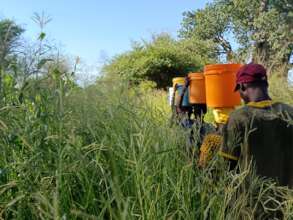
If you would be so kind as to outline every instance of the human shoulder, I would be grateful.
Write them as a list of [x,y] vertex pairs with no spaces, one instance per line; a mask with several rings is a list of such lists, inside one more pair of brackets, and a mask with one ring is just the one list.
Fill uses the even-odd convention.
[[275,113],[281,116],[282,116],[283,119],[287,120],[292,122],[293,118],[293,107],[292,105],[284,104],[286,103],[277,102],[275,103],[274,103],[272,107],[273,111],[275,111]]
[[247,106],[243,106],[239,108],[230,113],[228,123],[242,123],[248,121],[248,120],[251,116],[251,114],[250,110]]
[[279,102],[275,102],[273,105],[273,108],[279,111],[283,112],[287,112],[291,115],[293,115],[293,106],[291,105],[290,105],[283,103]]

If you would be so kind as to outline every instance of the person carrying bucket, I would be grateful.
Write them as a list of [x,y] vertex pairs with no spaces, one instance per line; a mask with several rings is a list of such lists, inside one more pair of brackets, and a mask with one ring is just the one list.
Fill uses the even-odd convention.
[[222,135],[222,131],[229,118],[229,114],[236,108],[234,107],[241,103],[240,96],[232,93],[235,85],[235,79],[237,70],[242,66],[239,64],[216,64],[205,66],[204,70],[206,86],[206,95],[207,105],[214,110],[212,110],[216,127],[216,131],[205,136],[202,144],[200,148],[200,154],[198,162],[198,167],[206,167],[211,160],[217,153],[220,149],[223,137]]
[[[186,76],[185,78],[185,82],[182,89],[182,92],[177,101],[177,111],[179,114],[182,113],[187,113],[188,117],[189,120],[191,121],[198,120],[203,121],[204,116],[207,112],[207,107],[205,103],[205,101],[202,103],[193,103],[189,101],[188,100],[188,105],[183,105],[184,100],[186,97],[186,93],[189,100],[191,100],[191,96],[189,91],[190,81],[189,76]],[[192,116],[194,120],[191,120]]]
[[[176,101],[176,111],[180,122],[179,123],[182,127],[189,128],[191,128],[193,121],[191,118],[193,113],[193,108],[191,104],[189,102],[189,91],[188,93],[189,81],[188,77],[187,75],[184,79],[184,84],[182,87],[181,92]],[[199,116],[200,115],[196,116],[199,117]],[[205,111],[204,114],[206,111],[205,109]]]
[[[192,76],[194,77],[194,72],[185,77],[185,83],[181,95],[178,100],[177,110],[180,114],[184,114],[180,122],[180,124],[182,127],[191,129],[190,133],[189,142],[191,146],[196,147],[191,149],[193,151],[198,150],[202,143],[203,138],[208,134],[215,131],[214,127],[210,124],[209,124],[204,121],[204,117],[207,112],[207,107],[205,99],[205,89],[203,85],[199,86],[198,83],[204,84],[203,75],[204,74],[196,73],[195,74],[196,75],[200,74],[200,78],[196,79],[192,78]],[[182,106],[183,100],[184,100],[184,96],[186,92],[188,92],[189,98],[189,104],[188,108]],[[195,85],[193,80],[198,80]],[[194,93],[194,85],[197,91]]]
[[191,112],[191,107],[189,103],[188,97],[188,93],[186,93],[185,84],[186,81],[184,77],[175,77],[177,78],[173,78],[173,86],[172,91],[173,89],[172,101],[171,105],[172,109],[172,122],[174,122],[174,120],[177,124],[181,124],[184,127],[190,127],[192,123],[188,121],[184,122],[186,118],[187,119]]
[[237,163],[241,169],[245,169],[251,158],[256,166],[256,173],[261,176],[275,179],[281,185],[286,185],[292,188],[293,184],[293,125],[292,121],[293,117],[293,107],[288,105],[272,101],[268,93],[268,82],[265,68],[261,65],[252,63],[245,65],[239,69],[235,75],[234,94],[239,93],[245,104],[245,106],[232,112],[224,125],[220,135],[205,141],[203,145],[215,146],[219,147],[219,154],[229,161],[231,169],[235,168]]
[[235,92],[238,92],[246,105],[236,110],[231,113],[228,121],[225,125],[223,131],[223,140],[219,154],[229,161],[232,169],[238,165],[239,170],[246,169],[247,164],[252,160],[255,166],[257,175],[267,178],[273,178],[279,185],[293,187],[293,107],[289,105],[278,102],[274,102],[270,97],[268,91],[268,84],[266,70],[262,65],[250,63],[241,67],[237,73]]

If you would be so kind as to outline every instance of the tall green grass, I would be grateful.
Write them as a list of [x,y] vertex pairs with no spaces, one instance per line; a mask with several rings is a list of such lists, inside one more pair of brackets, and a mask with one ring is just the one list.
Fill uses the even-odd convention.
[[270,94],[272,97],[274,101],[284,102],[289,104],[293,105],[293,87],[292,83],[291,86],[286,79],[278,77],[278,75],[277,74],[273,74],[273,75],[270,79],[270,84],[269,88]]
[[[228,172],[227,166],[221,158],[215,158],[205,170],[198,169],[196,165],[197,158],[189,159],[186,153],[186,132],[178,127],[171,127],[168,120],[170,114],[165,93],[157,91],[146,91],[140,88],[133,89],[126,83],[100,82],[96,85],[84,89],[68,87],[62,79],[56,79],[50,88],[41,88],[26,95],[25,102],[15,105],[6,103],[0,110],[0,219],[246,219],[263,218],[276,214],[275,210],[281,210],[287,219],[293,218],[293,191],[277,186],[272,182],[248,174],[248,170],[241,173]],[[281,204],[275,199],[277,195],[283,199]]]

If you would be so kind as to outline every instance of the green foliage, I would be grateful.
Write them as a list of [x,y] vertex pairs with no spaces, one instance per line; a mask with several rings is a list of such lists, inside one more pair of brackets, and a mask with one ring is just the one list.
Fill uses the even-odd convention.
[[149,92],[156,88],[157,86],[155,82],[151,81],[142,81],[141,83],[140,81],[139,87],[141,90],[141,91],[145,92]]
[[154,81],[157,85],[158,88],[165,88],[170,85],[173,77],[178,76],[183,76],[191,71],[198,71],[202,69],[204,63],[212,60],[213,53],[208,52],[209,44],[201,48],[202,43],[193,44],[186,41],[174,41],[169,35],[163,34],[153,38],[152,42],[135,43],[131,51],[124,53],[113,58],[111,62],[105,66],[102,71],[107,78],[118,76],[122,77],[124,79],[128,79],[136,83],[142,80],[147,80]]
[[293,105],[293,88],[292,84],[290,85],[287,80],[279,76],[278,77],[278,73],[274,73],[270,80],[269,85],[270,83],[269,91],[270,89],[270,95],[271,95],[273,100],[276,101],[288,103],[288,104]]
[[46,36],[47,35],[43,32],[41,32],[38,38],[40,40],[44,40]]
[[233,22],[233,29],[238,40],[244,48],[253,47],[254,51],[254,57],[255,61],[264,63],[267,67],[285,65],[289,63],[289,59],[293,50],[292,29],[292,13],[287,10],[293,7],[293,4],[288,1],[253,1],[235,0],[229,2],[232,14],[231,14]]
[[[293,50],[292,29],[292,10],[293,6],[292,1],[282,0],[283,1],[254,0],[250,1],[244,0],[216,0],[202,9],[195,11],[186,12],[183,19],[181,31],[181,36],[185,38],[196,36],[204,40],[211,40],[224,50],[227,55],[228,60],[233,59],[239,59],[240,54],[243,61],[252,56],[254,61],[262,63],[270,69],[276,69],[289,64],[289,60]],[[230,39],[236,40],[240,47],[237,51],[232,51]],[[283,72],[288,73],[288,67]],[[231,38],[232,34],[234,38]]]
[[5,20],[0,20],[0,71],[6,68],[11,60],[9,62],[9,56],[10,54],[11,56],[14,51],[14,50],[18,45],[18,41],[20,36],[24,31],[24,29],[22,28],[13,21],[8,19],[3,19]]
[[[170,218],[177,219],[244,219],[257,217],[268,218],[274,216],[276,210],[281,210],[288,216],[292,215],[292,190],[275,186],[272,182],[252,176],[247,172],[238,174],[228,171],[221,158],[216,158],[204,171],[196,167],[197,156],[191,161],[186,155],[186,132],[176,127],[170,128],[167,119],[170,113],[164,108],[168,108],[165,93],[160,91],[154,91],[146,93],[139,88],[130,88],[127,83],[122,83],[101,81],[99,85],[81,89],[70,87],[65,90],[66,84],[62,76],[52,79],[50,90],[41,86],[37,89],[26,90],[23,104],[16,106],[7,106],[0,111],[0,218],[9,219],[162,219]],[[281,196],[285,202],[280,204],[273,198]],[[42,83],[38,81],[34,88]],[[57,70],[55,76],[60,76]]]
[[223,4],[208,4],[204,9],[200,9],[196,11],[190,11],[183,14],[184,17],[182,23],[182,27],[180,31],[180,36],[183,38],[188,38],[195,37],[202,40],[207,41],[211,41],[219,47],[214,49],[216,49],[218,56],[222,53],[227,53],[230,57],[232,54],[232,48],[229,41],[225,35],[230,29],[231,16],[228,12],[227,6]]
[[[35,21],[39,22],[41,30],[36,48],[24,57],[16,55],[11,59],[6,59],[9,68],[1,69],[0,112],[0,219],[272,219],[280,210],[288,220],[293,216],[292,190],[276,186],[273,182],[254,176],[250,169],[240,173],[228,172],[227,164],[220,158],[215,158],[207,168],[200,170],[196,165],[198,157],[189,158],[186,153],[188,132],[178,127],[170,127],[169,120],[171,110],[167,103],[166,91],[153,89],[157,87],[162,88],[171,84],[171,77],[185,74],[191,71],[201,70],[204,64],[215,61],[219,48],[218,41],[215,41],[216,33],[208,32],[215,37],[193,35],[177,41],[166,35],[156,36],[152,41],[134,44],[132,50],[114,58],[103,70],[105,75],[98,80],[96,85],[80,88],[74,83],[74,72],[70,71],[67,62],[59,57],[49,56],[46,52],[44,25],[51,20],[43,15],[34,16]],[[272,79],[271,90],[274,99],[292,103],[292,88],[282,81]],[[16,42],[19,35],[15,35],[12,42]],[[209,121],[212,116],[210,112],[206,118]],[[224,33],[226,29],[216,30]],[[27,66],[32,63],[32,69]],[[275,198],[281,198],[281,203]]]

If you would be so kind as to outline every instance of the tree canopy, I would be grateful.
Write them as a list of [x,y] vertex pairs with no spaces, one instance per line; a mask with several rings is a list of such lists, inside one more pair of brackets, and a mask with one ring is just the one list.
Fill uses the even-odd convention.
[[14,52],[13,51],[18,45],[17,43],[21,34],[24,32],[24,29],[22,28],[18,25],[14,23],[14,21],[7,19],[5,19],[0,21],[0,66],[1,68],[5,64],[7,56]]
[[[195,36],[203,40],[211,40],[218,45],[218,54],[226,53],[228,62],[236,58],[242,58],[242,62],[251,56],[253,61],[262,63],[269,68],[279,68],[285,66],[284,72],[288,71],[290,59],[293,51],[293,2],[288,0],[253,0],[249,1],[245,0],[216,0],[211,3],[207,4],[205,8],[194,11],[185,12],[180,32],[180,36],[185,39]],[[232,51],[231,41],[236,41],[240,47],[236,50]]]
[[170,85],[173,77],[179,76],[183,76],[189,72],[202,70],[204,63],[213,61],[215,57],[213,44],[207,44],[200,41],[191,40],[181,41],[176,41],[166,34],[162,34],[154,37],[150,42],[144,41],[141,43],[134,43],[131,51],[119,55],[115,57],[106,65],[104,67],[102,71],[107,77],[118,76],[136,82],[143,80],[147,80],[154,81],[158,88],[165,88]]

